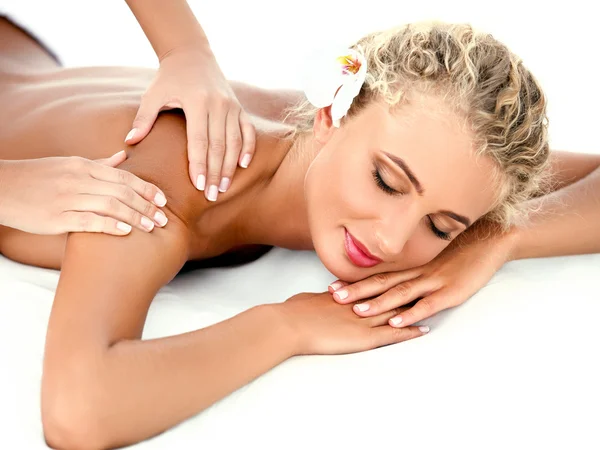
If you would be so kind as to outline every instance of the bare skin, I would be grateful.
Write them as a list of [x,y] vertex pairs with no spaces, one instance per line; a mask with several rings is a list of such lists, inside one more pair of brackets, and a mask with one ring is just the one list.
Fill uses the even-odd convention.
[[[310,237],[301,209],[287,219],[295,224],[287,233],[275,232],[282,225],[269,218],[300,203],[300,198],[276,195],[290,182],[280,168],[293,143],[281,139],[290,129],[264,117],[252,116],[259,135],[252,167],[236,176],[236,183],[213,204],[189,182],[185,122],[182,116],[171,112],[160,116],[150,134],[138,146],[126,148],[129,158],[119,167],[160,185],[170,204],[164,210],[169,222],[148,240],[147,234],[137,229],[117,243],[85,232],[66,236],[38,236],[0,227],[0,253],[18,262],[61,270],[47,334],[42,384],[42,418],[46,443],[55,448],[108,448],[134,443],[161,432],[195,414],[295,354],[357,352],[423,335],[417,327],[398,332],[387,325],[391,312],[366,321],[356,316],[349,307],[335,305],[328,293],[296,295],[286,302],[285,310],[278,305],[258,306],[223,322],[196,332],[149,341],[141,340],[146,313],[158,290],[172,279],[187,261],[201,260],[210,265],[211,257],[233,256],[234,262],[255,257],[274,244],[290,248],[312,248]],[[0,99],[5,107],[0,114],[0,160],[76,155],[91,158],[109,156],[122,146],[122,138],[136,113],[140,97],[153,74],[147,70],[112,68],[61,69],[35,42],[9,23],[0,19]],[[255,89],[236,86],[248,113],[270,111]],[[253,229],[243,225],[254,222]],[[296,173],[290,164],[288,173]]]
[[[0,230],[0,252],[11,259],[33,265],[62,269],[48,328],[42,385],[42,415],[45,437],[51,446],[62,448],[106,448],[138,442],[176,425],[295,354],[357,352],[423,335],[419,327],[391,328],[386,322],[399,312],[395,310],[365,319],[357,316],[350,305],[337,305],[328,294],[300,294],[281,304],[259,306],[203,330],[144,342],[141,337],[148,308],[156,293],[179,272],[185,263],[224,255],[253,257],[271,246],[315,250],[328,269],[343,280],[355,281],[380,273],[427,264],[451,242],[433,234],[430,221],[453,239],[467,227],[443,212],[450,209],[473,222],[488,210],[493,192],[472,190],[490,178],[486,161],[472,161],[469,137],[454,118],[445,114],[425,114],[418,107],[399,122],[379,105],[374,105],[347,125],[337,129],[324,109],[319,112],[311,140],[293,142],[283,138],[291,129],[264,116],[265,101],[250,88],[237,85],[236,94],[257,128],[257,144],[252,166],[236,175],[236,183],[213,204],[189,182],[185,120],[180,114],[161,114],[148,137],[135,147],[127,148],[129,158],[120,167],[160,187],[166,195],[168,225],[149,234],[136,230],[122,238],[82,233],[56,237],[40,237],[5,228]],[[68,155],[101,158],[118,151],[139,106],[139,99],[153,75],[152,71],[118,68],[60,69],[36,44],[8,23],[0,20],[0,110],[0,123],[9,124],[0,131],[0,159],[21,159]],[[344,252],[345,229],[383,261],[370,268],[356,266]],[[425,195],[417,195],[408,177],[389,157],[405,157],[425,188]],[[386,193],[373,181],[372,166],[379,170],[386,183],[405,194],[399,198]],[[587,162],[569,171],[569,176],[580,178],[594,169]],[[433,99],[421,99],[426,111]]]

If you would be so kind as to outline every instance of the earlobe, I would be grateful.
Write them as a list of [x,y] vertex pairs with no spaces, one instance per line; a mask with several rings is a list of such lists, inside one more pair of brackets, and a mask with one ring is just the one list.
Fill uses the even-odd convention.
[[330,106],[322,108],[318,110],[315,116],[313,127],[313,133],[316,140],[321,144],[325,144],[329,140],[333,133],[335,128],[331,117],[331,108]]

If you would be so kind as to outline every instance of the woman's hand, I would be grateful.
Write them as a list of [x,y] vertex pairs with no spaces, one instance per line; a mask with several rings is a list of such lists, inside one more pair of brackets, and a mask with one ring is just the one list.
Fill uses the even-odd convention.
[[188,47],[171,51],[161,58],[160,67],[149,89],[143,96],[139,110],[125,142],[132,145],[142,140],[151,130],[159,111],[174,108],[181,108],[185,112],[187,127],[189,172],[192,183],[200,190],[204,190],[206,198],[211,201],[216,201],[219,192],[225,192],[229,187],[237,165],[244,168],[248,167],[255,149],[255,129],[248,116],[243,109],[209,49],[204,47],[192,48]]
[[445,309],[459,305],[464,302],[485,285],[503,264],[508,261],[515,244],[515,232],[501,233],[492,225],[483,222],[475,225],[454,240],[446,249],[430,262],[417,268],[396,272],[381,273],[351,284],[339,280],[329,285],[329,291],[336,302],[343,304],[357,302],[353,307],[355,314],[364,318],[382,314],[417,300],[413,306],[390,318],[389,324],[395,327],[406,327],[429,317]]
[[274,305],[280,311],[282,319],[287,323],[296,342],[296,354],[343,354],[363,351],[399,342],[421,336],[429,331],[428,327],[408,327],[401,329],[390,327],[386,322],[405,308],[394,309],[366,318],[358,317],[352,310],[352,305],[340,305],[331,301],[331,296],[328,292],[318,293],[302,293],[290,298],[286,302]]
[[114,168],[126,159],[126,152],[122,151],[106,159],[93,161],[77,157],[58,157],[13,161],[2,161],[0,165],[0,224],[27,232],[38,234],[61,234],[67,232],[100,232],[115,235],[126,235],[134,227],[150,232],[155,226],[165,226],[167,219],[163,212],[158,209],[166,204],[166,197],[157,187],[143,181],[129,172]]

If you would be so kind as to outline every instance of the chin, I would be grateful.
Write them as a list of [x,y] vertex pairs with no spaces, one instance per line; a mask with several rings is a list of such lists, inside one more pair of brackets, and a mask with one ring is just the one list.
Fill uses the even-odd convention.
[[360,268],[353,265],[348,259],[342,247],[341,251],[332,245],[325,246],[315,245],[315,251],[325,268],[337,278],[347,282],[355,282],[363,279],[369,276],[368,269]]

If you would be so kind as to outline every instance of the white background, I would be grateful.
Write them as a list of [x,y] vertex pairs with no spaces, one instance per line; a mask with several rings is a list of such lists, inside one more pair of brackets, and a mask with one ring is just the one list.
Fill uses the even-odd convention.
[[[595,3],[581,0],[556,2],[519,0],[475,1],[459,1],[429,0],[425,1],[385,0],[352,1],[326,0],[277,1],[273,0],[229,1],[191,0],[190,4],[207,34],[221,67],[228,78],[242,80],[267,87],[299,87],[298,68],[306,63],[302,58],[329,40],[353,40],[370,31],[411,21],[431,19],[469,22],[479,28],[490,32],[520,56],[541,82],[549,99],[550,132],[552,148],[585,152],[600,151],[595,135],[598,121],[600,66],[597,7]],[[127,65],[156,66],[154,54],[124,1],[114,0],[9,0],[2,3],[48,41],[68,65]]]

